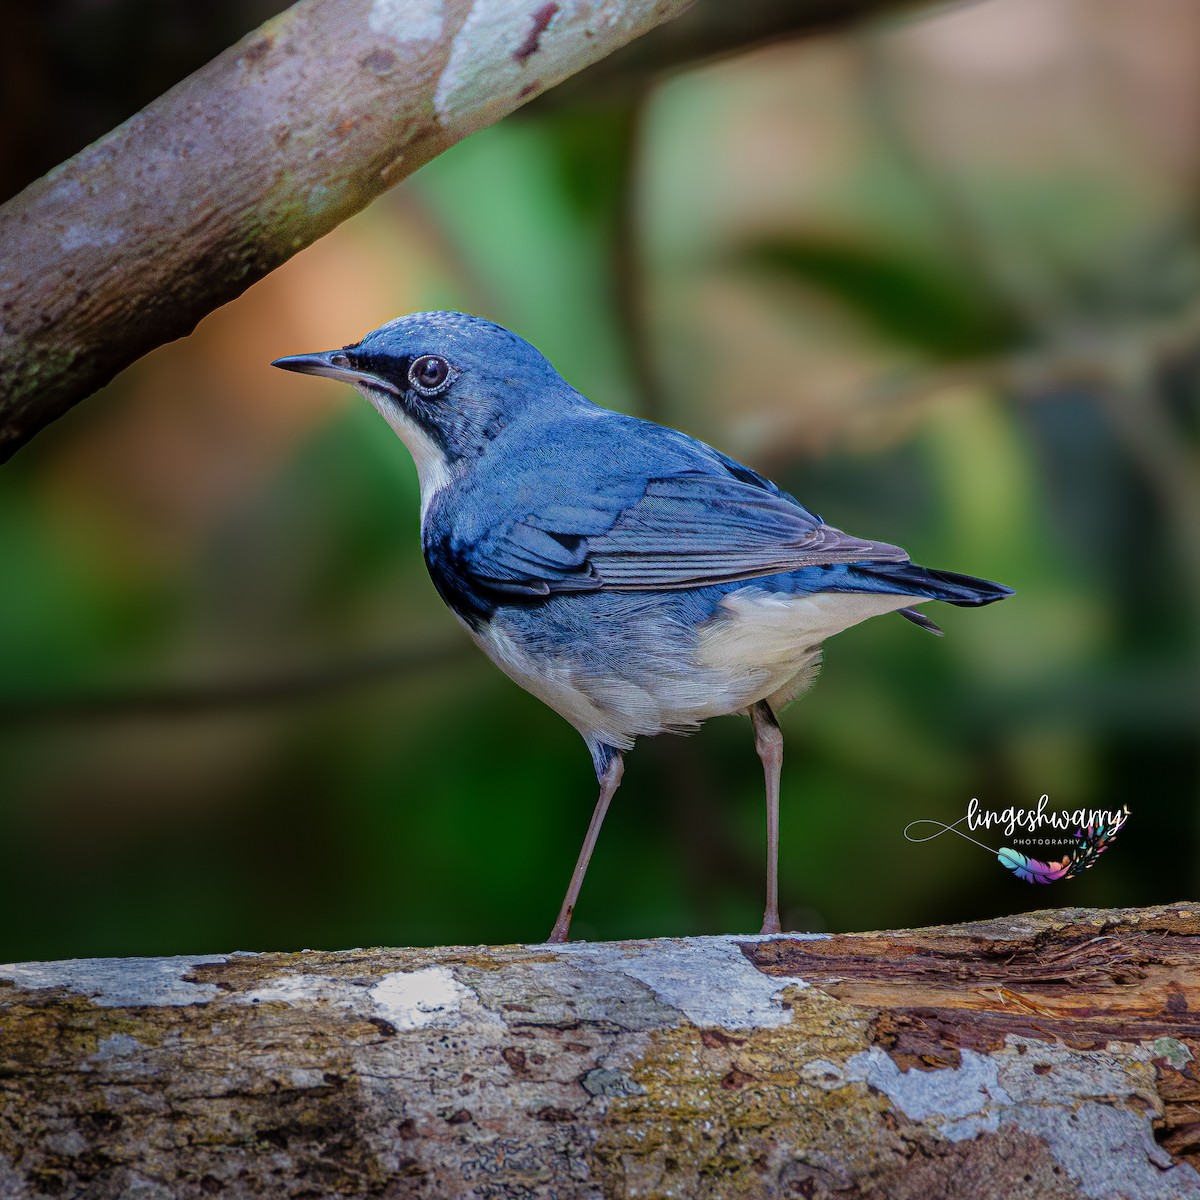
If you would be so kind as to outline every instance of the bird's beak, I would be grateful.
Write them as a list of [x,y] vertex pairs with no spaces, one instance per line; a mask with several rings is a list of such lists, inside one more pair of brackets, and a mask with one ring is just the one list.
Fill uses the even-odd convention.
[[357,369],[349,364],[342,350],[289,356],[274,360],[270,365],[289,371],[331,378],[350,384],[364,384],[377,391],[384,391],[394,395],[399,394],[393,385],[380,377]]
[[347,365],[336,365],[331,361],[339,352],[330,352],[303,354],[284,357],[274,360],[270,365],[289,371],[333,378],[351,382],[359,374]]

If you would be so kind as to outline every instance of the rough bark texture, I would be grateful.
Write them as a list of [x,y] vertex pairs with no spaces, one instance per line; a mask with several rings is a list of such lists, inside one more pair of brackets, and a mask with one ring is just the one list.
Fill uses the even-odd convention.
[[832,936],[721,937],[608,944],[190,957],[0,966],[0,1194],[6,1197],[407,1196],[450,1197],[835,1196],[1176,1200],[1200,1196],[1200,905],[1184,903],[1143,910],[1064,910],[927,930]]

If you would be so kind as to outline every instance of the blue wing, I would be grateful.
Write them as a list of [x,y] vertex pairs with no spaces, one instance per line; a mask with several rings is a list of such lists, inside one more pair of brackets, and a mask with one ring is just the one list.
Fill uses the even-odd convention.
[[493,506],[490,519],[477,525],[478,537],[453,537],[455,568],[487,591],[538,596],[571,591],[637,591],[692,588],[792,571],[804,567],[858,562],[905,563],[909,556],[896,546],[858,539],[828,525],[766,479],[703,444],[670,430],[648,435],[640,421],[639,442],[628,447],[629,470],[609,464],[622,450],[619,440],[596,447],[604,456],[593,466],[590,454],[548,479],[545,463],[539,464],[535,486],[512,487],[503,521]]

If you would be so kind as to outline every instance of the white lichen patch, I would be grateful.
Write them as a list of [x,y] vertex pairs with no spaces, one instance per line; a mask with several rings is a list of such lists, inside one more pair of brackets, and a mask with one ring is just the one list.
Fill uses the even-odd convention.
[[799,1077],[806,1084],[816,1086],[828,1091],[833,1091],[846,1086],[851,1082],[842,1066],[826,1059],[814,1059],[799,1068]]
[[433,966],[412,971],[396,971],[383,976],[370,986],[349,979],[318,975],[286,974],[235,997],[238,1003],[248,1004],[279,1002],[291,1005],[324,1004],[348,1010],[367,1018],[381,1018],[399,1030],[456,1023],[463,1003],[470,993],[445,966]]
[[447,1025],[455,1022],[469,993],[448,968],[439,965],[411,972],[394,972],[385,976],[369,990],[378,1014],[398,1029],[413,1029],[433,1025]]
[[847,1081],[862,1081],[887,1095],[894,1105],[908,1117],[921,1121],[931,1118],[953,1119],[970,1117],[996,1105],[1008,1105],[1013,1101],[999,1082],[999,1065],[994,1056],[985,1056],[969,1049],[961,1050],[961,1066],[930,1071],[914,1069],[902,1071],[895,1061],[879,1045],[853,1055],[846,1063]]
[[660,1002],[681,1013],[697,1027],[770,1028],[786,1025],[792,1017],[780,999],[785,987],[809,987],[800,977],[766,975],[749,962],[739,943],[748,939],[732,937],[700,937],[647,943],[571,944],[559,949],[573,964],[624,975],[648,986]]
[[124,1033],[118,1033],[108,1036],[100,1041],[95,1052],[91,1057],[93,1061],[103,1062],[116,1059],[122,1059],[142,1053],[147,1049],[146,1045],[131,1035]]
[[247,1004],[277,1002],[295,1005],[325,1001],[349,1007],[359,1007],[362,989],[354,987],[346,981],[322,975],[290,974],[277,977],[249,991],[237,994],[235,998],[238,1002]]
[[1176,1164],[1154,1139],[1151,1118],[1157,1103],[1151,1062],[1159,1043],[1139,1047],[1114,1044],[1099,1051],[1074,1050],[1061,1044],[1009,1037],[1004,1047],[986,1055],[964,1047],[959,1067],[902,1070],[879,1045],[851,1056],[842,1068],[826,1060],[814,1060],[801,1071],[804,1081],[828,1089],[863,1082],[883,1093],[907,1118],[932,1124],[942,1136],[957,1143],[1011,1125],[1042,1138],[1054,1158],[1091,1200],[1200,1200],[1200,1175],[1188,1164]]
[[435,41],[441,38],[444,26],[444,0],[373,0],[367,19],[369,28],[374,32],[382,34],[400,42],[421,41]]
[[193,982],[183,979],[201,965],[226,963],[229,955],[213,955],[131,959],[84,959],[0,965],[0,978],[29,989],[60,988],[89,997],[96,1004],[106,1007],[171,1006],[205,1003],[216,999],[221,994],[214,984]]
[[84,247],[105,247],[119,244],[125,236],[122,230],[107,226],[96,226],[80,224],[72,224],[65,229],[60,240],[60,247],[64,254]]
[[517,4],[510,0],[477,0],[456,36],[434,96],[435,110],[445,127],[478,126],[478,115],[486,111],[508,111],[518,103],[526,87],[540,92],[634,38],[638,34],[672,14],[650,0],[561,0],[556,4]]
[[287,1077],[292,1087],[304,1089],[322,1087],[326,1085],[326,1072],[318,1068],[292,1068],[287,1073]]
[[972,1141],[982,1134],[996,1132],[1001,1125],[1000,1109],[966,1117],[943,1125],[939,1128],[939,1132],[951,1142]]
[[1105,1100],[1124,1101],[1135,1097],[1153,1107],[1157,1102],[1150,1048],[1116,1044],[1097,1050],[1074,1050],[1063,1044],[1016,1038],[1009,1036],[1004,1050],[992,1056],[999,1065],[999,1080],[1014,1102],[1056,1104],[1065,1094],[1079,1100]]
[[1200,1200],[1200,1174],[1186,1162],[1173,1165],[1170,1154],[1156,1143],[1148,1115],[1134,1110],[1088,1100],[1073,1109],[1048,1105],[1022,1105],[1004,1120],[1044,1140],[1056,1160],[1091,1200]]

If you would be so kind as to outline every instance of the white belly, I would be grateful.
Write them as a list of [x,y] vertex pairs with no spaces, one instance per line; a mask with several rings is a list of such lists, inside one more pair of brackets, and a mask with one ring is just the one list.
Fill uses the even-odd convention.
[[[701,629],[696,654],[697,665],[719,672],[735,673],[748,667],[764,676],[749,704],[785,692],[797,677],[814,674],[821,644],[827,638],[869,618],[922,602],[911,596],[830,592],[801,596],[769,592],[750,586],[724,598],[718,615]],[[799,694],[802,686],[786,697],[785,703]]]
[[636,737],[693,730],[710,717],[739,712],[766,698],[777,711],[802,691],[815,676],[824,639],[865,619],[920,602],[911,596],[841,593],[798,596],[767,592],[750,585],[724,598],[716,615],[699,628],[696,641],[686,654],[676,646],[659,655],[649,654],[637,662],[622,662],[602,676],[581,670],[565,650],[559,657],[533,656],[509,633],[500,614],[480,633],[470,632],[479,646],[513,680],[573,724],[589,743],[604,742],[622,750],[630,747]]

